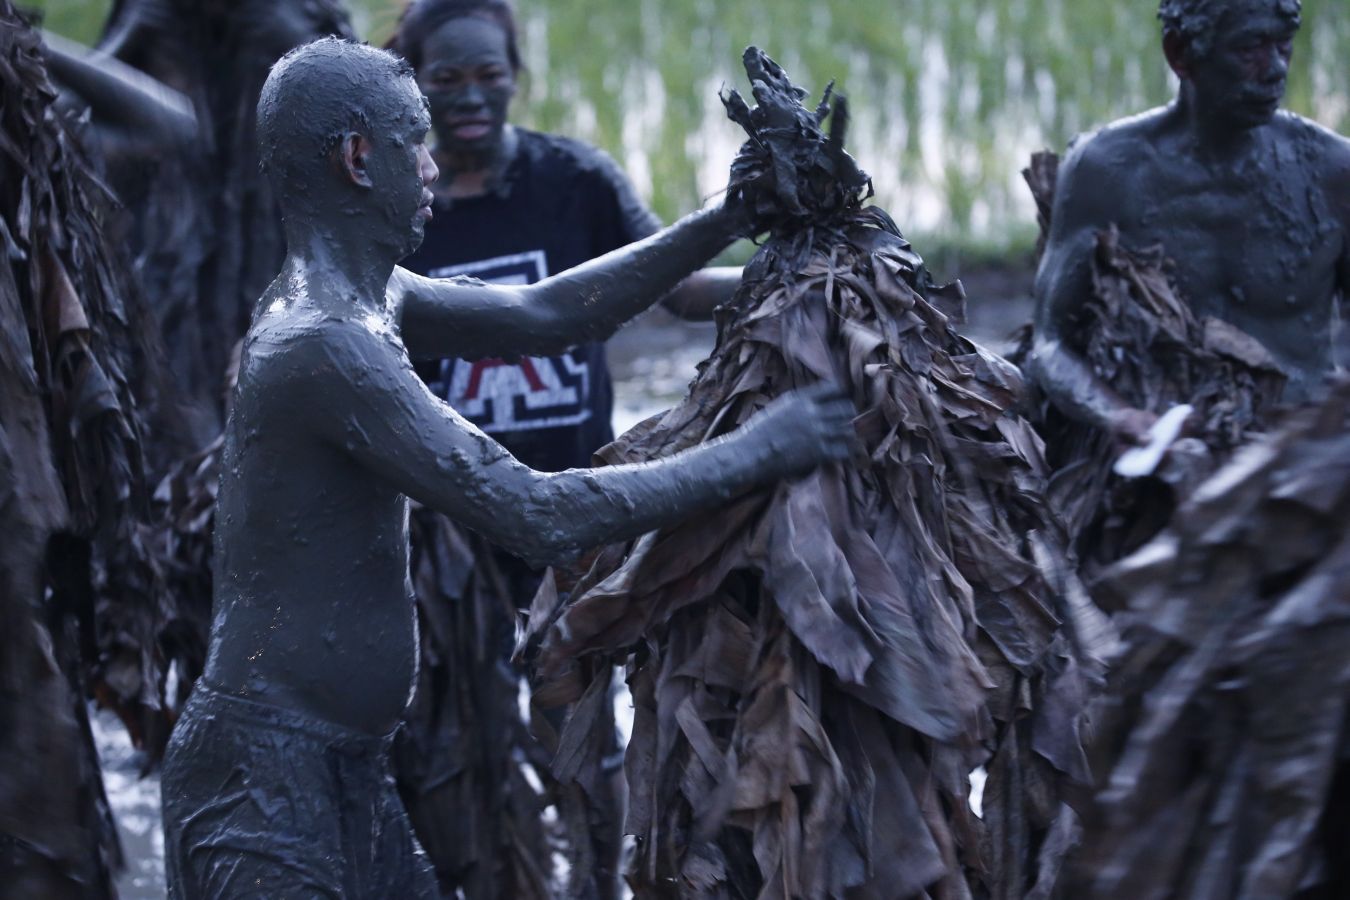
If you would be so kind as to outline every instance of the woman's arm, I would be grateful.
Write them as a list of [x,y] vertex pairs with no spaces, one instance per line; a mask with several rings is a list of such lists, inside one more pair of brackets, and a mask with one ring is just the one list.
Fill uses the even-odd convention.
[[724,205],[690,215],[656,234],[533,285],[517,287],[425,278],[397,268],[389,286],[395,303],[400,309],[400,329],[410,354],[416,358],[458,357],[463,358],[556,354],[583,342],[607,339],[623,324],[665,296],[683,280],[713,258],[746,229],[741,213]]
[[662,299],[661,304],[668,311],[682,319],[693,321],[706,321],[712,319],[714,311],[733,297],[741,282],[743,270],[739,267],[710,267],[699,270],[688,277],[674,290]]

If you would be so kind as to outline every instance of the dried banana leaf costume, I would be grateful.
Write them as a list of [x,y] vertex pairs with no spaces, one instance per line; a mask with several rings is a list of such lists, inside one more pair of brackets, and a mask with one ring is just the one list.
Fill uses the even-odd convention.
[[[417,506],[410,515],[411,577],[418,605],[420,648],[417,686],[393,750],[399,789],[417,834],[447,893],[459,890],[467,900],[546,900],[554,894],[553,852],[568,858],[568,896],[583,895],[578,886],[591,884],[595,861],[581,854],[588,846],[584,807],[549,795],[548,752],[532,735],[520,712],[520,673],[508,663],[517,614],[515,598],[528,597],[532,587],[520,586],[521,569],[499,566],[493,545],[430,510]],[[546,822],[546,808],[551,802],[562,808],[559,822]],[[534,772],[546,777],[538,791],[529,778]]]
[[[1175,404],[1188,403],[1197,409],[1191,422],[1199,436],[1176,443],[1155,476],[1126,480],[1113,475],[1112,466],[1120,450],[1107,433],[1062,417],[1042,394],[1033,398],[1031,416],[1045,440],[1048,458],[1055,470],[1050,489],[1051,504],[1064,518],[1086,573],[1092,573],[1140,547],[1166,526],[1179,502],[1249,438],[1262,432],[1284,389],[1285,376],[1260,342],[1220,318],[1197,316],[1181,294],[1172,273],[1174,266],[1162,247],[1126,248],[1114,228],[1098,234],[1092,262],[1092,292],[1075,327],[1077,347],[1096,375],[1134,407],[1162,414]],[[1049,231],[1059,160],[1049,152],[1036,154],[1024,175],[1037,203],[1043,243]],[[1031,344],[1028,331],[1016,360],[1024,359]]]
[[[596,729],[613,661],[626,661],[636,711],[626,764],[630,795],[628,830],[639,838],[629,878],[638,897],[1022,897],[1038,879],[1038,853],[1050,879],[1071,829],[1057,801],[1064,778],[1085,776],[1079,717],[1095,672],[1081,597],[1046,579],[1064,577],[1057,553],[1060,537],[1041,500],[1044,468],[1031,426],[1009,412],[1022,386],[1016,368],[957,335],[950,325],[962,291],[935,288],[921,261],[882,210],[861,206],[868,181],[842,149],[844,106],[835,104],[829,138],[819,130],[830,110],[829,94],[814,114],[773,62],[752,48],[745,59],[759,106],[753,112],[735,92],[724,98],[731,116],[751,134],[732,179],[771,236],[748,267],[741,290],[720,316],[718,344],[682,403],[600,451],[610,464],[658,459],[727,432],[788,389],[828,380],[844,387],[857,405],[860,454],[854,465],[828,467],[684,524],[602,552],[559,607],[546,582],[530,615],[543,687],[535,700],[581,701],[563,733],[555,771],[584,779],[593,768]],[[980,764],[989,768],[983,822],[970,811],[968,774]]]
[[1124,609],[1119,618],[1126,649],[1116,661],[1101,708],[1102,731],[1093,754],[1101,789],[1086,816],[1087,835],[1075,882],[1064,896],[1122,900],[1141,898],[1338,898],[1350,896],[1350,862],[1346,854],[1350,823],[1350,382],[1340,381],[1322,406],[1300,410],[1282,427],[1244,448],[1181,507],[1171,526],[1150,544],[1109,571],[1100,588],[1105,600]]
[[[185,154],[178,148],[161,158],[144,161],[117,184],[136,213],[131,240],[141,278],[153,299],[180,388],[199,417],[193,450],[202,448],[221,428],[231,386],[224,383],[226,369],[251,320],[254,305],[279,271],[286,249],[280,214],[271,187],[259,167],[256,128],[256,103],[270,68],[290,46],[281,43],[284,37],[302,44],[331,34],[355,40],[348,10],[340,0],[276,0],[246,3],[238,0],[159,0],[168,22],[162,29],[142,23],[129,38],[110,48],[109,41],[135,14],[136,0],[113,0],[100,46],[115,51],[119,60],[179,90],[193,105],[201,132],[196,154]],[[307,34],[284,35],[269,17],[280,7],[296,7],[296,18],[307,21]]]
[[0,638],[0,895],[18,899],[110,896],[110,873],[120,856],[85,712],[89,692],[117,709],[138,742],[153,742],[162,703],[162,664],[156,639],[170,614],[147,548],[140,417],[126,382],[132,341],[124,285],[103,229],[109,199],[53,106],[56,93],[47,75],[38,34],[7,0],[0,0],[0,305]]

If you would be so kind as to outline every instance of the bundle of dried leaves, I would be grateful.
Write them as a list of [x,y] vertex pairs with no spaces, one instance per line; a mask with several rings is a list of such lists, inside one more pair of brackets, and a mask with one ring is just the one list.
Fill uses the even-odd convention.
[[[732,183],[771,236],[750,264],[736,299],[720,313],[718,344],[678,408],[642,424],[600,453],[609,464],[656,459],[730,431],[784,391],[823,380],[842,385],[857,404],[860,459],[744,498],[692,521],[600,552],[563,603],[547,583],[531,612],[528,635],[538,641],[539,702],[580,700],[563,733],[555,771],[584,780],[594,769],[596,730],[614,661],[626,662],[636,710],[626,764],[630,795],[628,829],[639,841],[629,878],[638,896],[803,897],[1022,897],[1051,882],[1073,828],[1058,799],[1065,778],[1086,779],[1081,714],[1095,676],[1100,625],[1060,561],[1061,537],[1042,500],[1044,465],[1032,428],[1009,411],[1022,389],[1017,369],[952,330],[962,291],[935,287],[921,260],[882,211],[862,206],[868,182],[842,150],[843,116],[837,102],[830,136],[822,133],[831,99],[812,114],[777,65],[752,48],[745,57],[758,106],[753,111],[734,93],[724,98],[731,116],[751,133]],[[980,764],[989,767],[983,822],[970,811],[968,774]]]
[[[500,897],[545,900],[553,895],[552,837],[544,819],[548,800],[527,772],[547,773],[547,758],[531,736],[520,710],[520,674],[509,662],[518,597],[529,595],[514,568],[498,564],[499,551],[433,510],[414,508],[410,523],[412,584],[417,601],[421,647],[417,688],[395,747],[395,770],[400,792],[418,835],[448,894],[458,890],[469,900],[493,900]],[[586,865],[572,866],[578,879],[590,873]]]
[[125,376],[131,345],[123,282],[102,227],[109,200],[53,108],[55,94],[43,64],[38,35],[7,0],[0,0],[0,79],[6,99],[0,109],[0,426],[0,596],[6,623],[0,632],[0,880],[9,896],[100,896],[109,893],[108,869],[119,857],[85,713],[85,694],[92,692],[120,714],[137,742],[152,741],[163,729],[159,632],[171,613],[148,547],[139,415]]
[[[1092,262],[1092,293],[1083,305],[1073,340],[1094,372],[1132,406],[1161,414],[1174,405],[1187,402],[1197,409],[1188,427],[1198,434],[1175,447],[1156,477],[1123,480],[1110,471],[1120,450],[1103,431],[1066,420],[1041,396],[1033,399],[1031,417],[1043,435],[1054,470],[1051,500],[1076,538],[1080,559],[1088,571],[1119,559],[1152,538],[1169,521],[1178,501],[1252,436],[1261,432],[1283,393],[1285,377],[1260,342],[1218,318],[1197,316],[1180,292],[1163,247],[1125,248],[1114,228],[1099,234]],[[1040,153],[1024,173],[1037,203],[1043,246],[1049,227],[1059,160],[1053,153]]]
[[1085,816],[1087,832],[1077,883],[1068,895],[1101,898],[1270,898],[1350,896],[1350,865],[1345,852],[1350,826],[1350,484],[1350,382],[1342,381],[1322,407],[1300,410],[1282,427],[1245,448],[1193,494],[1159,538],[1109,571],[1098,590],[1121,608],[1125,650],[1116,661],[1101,711],[1104,727],[1093,754],[1101,789]]

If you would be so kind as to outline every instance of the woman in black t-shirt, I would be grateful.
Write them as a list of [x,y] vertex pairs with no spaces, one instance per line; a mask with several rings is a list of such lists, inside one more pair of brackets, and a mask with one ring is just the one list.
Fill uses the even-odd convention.
[[[582,142],[513,127],[507,118],[520,67],[513,10],[505,0],[422,0],[408,8],[392,45],[416,67],[419,84],[429,100],[436,145],[433,154],[441,170],[435,214],[420,250],[402,264],[410,270],[431,276],[468,275],[492,281],[534,282],[659,231],[661,223],[638,199],[628,179],[607,154]],[[443,398],[529,466],[548,472],[589,465],[591,454],[611,438],[612,390],[603,345],[594,343],[553,359],[446,361],[423,372]],[[740,278],[738,269],[710,269],[692,275],[664,304],[677,314],[706,319],[715,305],[729,298]]]
[[[423,652],[418,691],[396,752],[400,788],[417,831],[447,890],[461,889],[468,898],[549,896],[552,886],[540,882],[553,869],[538,814],[542,807],[521,774],[526,759],[547,787],[547,800],[557,807],[571,864],[567,896],[617,897],[622,783],[619,746],[586,749],[587,766],[572,785],[560,785],[547,776],[551,756],[529,739],[515,711],[521,676],[510,664],[514,609],[529,607],[539,575],[478,539],[461,540],[448,522],[423,509],[412,520],[413,578],[423,625]],[[648,236],[661,228],[610,156],[581,142],[513,127],[507,117],[521,67],[513,9],[508,0],[418,0],[407,9],[390,46],[411,61],[430,106],[440,178],[423,245],[402,265],[429,276],[467,275],[490,281],[531,283]],[[433,390],[528,466],[546,471],[588,466],[593,453],[611,439],[612,387],[603,344],[595,343],[554,358],[443,360],[420,369]],[[739,284],[739,269],[707,269],[693,274],[664,301],[668,309],[690,318],[706,318]]]

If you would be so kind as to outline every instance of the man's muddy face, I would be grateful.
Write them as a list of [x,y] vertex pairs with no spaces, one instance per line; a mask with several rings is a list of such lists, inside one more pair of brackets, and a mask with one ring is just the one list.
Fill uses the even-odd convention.
[[1222,16],[1209,52],[1191,61],[1190,77],[1202,109],[1209,115],[1223,120],[1239,128],[1250,129],[1268,124],[1274,117],[1284,96],[1293,43],[1298,27],[1296,19],[1283,11],[1287,4],[1281,0],[1237,0]]
[[485,166],[500,152],[509,106],[516,89],[515,73],[510,62],[506,32],[497,24],[474,16],[448,21],[426,38],[422,47],[422,65],[418,75],[419,85],[429,100],[433,125],[440,148],[452,157],[467,157]]
[[368,170],[372,185],[383,209],[388,238],[402,255],[412,254],[422,242],[426,224],[432,217],[432,195],[430,188],[439,176],[439,171],[430,154],[426,142],[430,121],[426,102],[412,81],[407,79],[401,113],[396,113],[393,126],[383,134],[377,133],[373,139],[373,150]]

